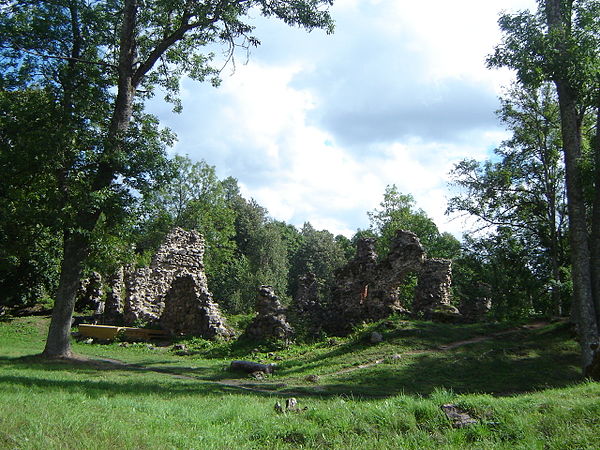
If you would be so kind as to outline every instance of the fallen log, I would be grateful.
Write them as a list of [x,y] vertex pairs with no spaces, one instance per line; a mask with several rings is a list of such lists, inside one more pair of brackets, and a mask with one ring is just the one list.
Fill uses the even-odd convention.
[[269,373],[273,373],[274,369],[276,368],[276,364],[263,364],[255,362],[239,360],[231,361],[230,370],[233,371],[242,371],[248,373],[260,372]]

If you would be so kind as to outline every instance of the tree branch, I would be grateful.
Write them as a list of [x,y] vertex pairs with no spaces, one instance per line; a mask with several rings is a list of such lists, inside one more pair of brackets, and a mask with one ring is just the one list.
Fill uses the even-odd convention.
[[78,62],[91,65],[97,65],[113,69],[117,69],[117,66],[103,61],[92,61],[74,57],[63,56],[53,55],[46,55],[20,48],[14,48],[14,50],[28,54],[36,57],[43,58],[63,60],[71,62]]
[[188,14],[184,14],[181,25],[175,31],[158,43],[152,52],[148,56],[145,61],[141,64],[135,72],[133,78],[133,85],[137,86],[145,75],[149,72],[164,53],[173,45],[183,38],[187,32],[199,27],[203,26],[205,27],[213,24],[220,20],[220,15],[216,13],[213,18],[205,22],[189,23],[190,15]]

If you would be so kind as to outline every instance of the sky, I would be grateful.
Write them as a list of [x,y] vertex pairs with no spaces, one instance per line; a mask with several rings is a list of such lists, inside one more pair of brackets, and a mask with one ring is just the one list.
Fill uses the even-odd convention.
[[499,13],[535,8],[536,0],[336,0],[330,11],[337,25],[333,36],[317,29],[310,33],[258,15],[252,20],[262,45],[252,50],[248,59],[243,52],[237,53],[235,66],[224,69],[220,88],[184,79],[181,94],[184,112],[175,115],[166,103],[154,100],[148,109],[177,134],[178,141],[171,151],[215,166],[220,179],[231,176],[237,179],[243,194],[267,208],[271,217],[300,227],[308,221],[316,228],[351,237],[357,229],[369,228],[367,212],[378,208],[387,185],[395,184],[400,192],[414,195],[417,207],[423,209],[441,229],[460,237],[468,227],[468,221],[444,215],[451,192],[448,175],[455,163],[466,158],[485,159],[508,135],[495,115],[502,89],[510,84],[513,76],[508,70],[486,69],[485,58],[502,39],[497,24]]

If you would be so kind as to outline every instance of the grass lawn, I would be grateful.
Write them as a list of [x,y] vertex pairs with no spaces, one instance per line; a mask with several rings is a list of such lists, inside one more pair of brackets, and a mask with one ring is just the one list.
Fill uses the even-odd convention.
[[[45,362],[34,356],[43,349],[48,320],[44,317],[6,318],[0,325],[0,449],[127,448],[238,449],[251,448],[455,448],[600,449],[600,384],[580,380],[578,347],[566,325],[557,323],[534,329],[499,324],[459,326],[393,319],[363,327],[347,338],[326,339],[312,344],[275,349],[242,342],[212,344],[198,338],[184,341],[188,355],[177,355],[171,347],[141,343],[128,345],[74,343],[74,351],[94,361],[72,362]],[[227,371],[232,359],[279,363],[274,375],[263,381]],[[440,407],[451,402],[477,420],[477,424],[455,429]],[[300,411],[279,414],[273,406],[291,396],[297,398]],[[383,334],[383,342],[373,345],[368,338],[373,330]],[[117,360],[127,364],[117,364],[99,359]]]

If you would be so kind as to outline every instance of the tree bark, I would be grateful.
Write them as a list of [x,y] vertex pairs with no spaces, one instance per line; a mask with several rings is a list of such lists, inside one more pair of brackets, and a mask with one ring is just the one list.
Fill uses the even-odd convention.
[[595,308],[592,290],[591,267],[591,260],[585,203],[580,169],[581,151],[580,133],[581,129],[575,103],[570,97],[568,90],[563,86],[561,82],[557,82],[561,112],[561,125],[563,139],[568,207],[573,286],[582,352],[582,364],[585,375],[592,363],[599,339]]
[[42,355],[49,358],[68,358],[72,356],[70,341],[70,331],[77,290],[79,285],[82,271],[83,262],[87,256],[89,245],[83,235],[69,235],[64,238],[64,254],[61,266],[61,274],[45,348]]
[[[64,252],[59,283],[45,349],[42,355],[51,358],[67,358],[72,356],[70,341],[70,330],[76,294],[84,263],[90,251],[89,235],[96,225],[101,213],[100,207],[87,208],[80,205],[80,210],[76,217],[74,227],[82,231],[66,234],[64,242]],[[109,187],[117,175],[117,168],[113,162],[115,156],[121,148],[121,141],[127,130],[132,116],[133,104],[136,88],[133,84],[133,71],[136,54],[136,44],[134,36],[137,13],[137,0],[127,0],[124,5],[123,22],[120,37],[120,53],[118,71],[119,76],[117,94],[101,162],[92,183],[92,192],[98,192]]]
[[596,132],[593,149],[594,155],[594,195],[592,219],[591,234],[591,263],[592,289],[597,323],[600,328],[600,82],[599,80],[596,119]]
[[[584,376],[593,376],[592,370],[598,349],[599,339],[596,311],[592,289],[592,280],[590,242],[587,226],[587,218],[580,166],[582,156],[581,149],[581,121],[577,107],[578,94],[576,90],[558,70],[552,76],[557,89],[560,110],[565,169],[570,241],[575,309],[577,312],[580,342],[582,351],[582,364]],[[572,1],[546,0],[546,17],[549,30],[555,40],[555,49],[560,60],[564,62],[573,57],[566,46],[571,29]]]

